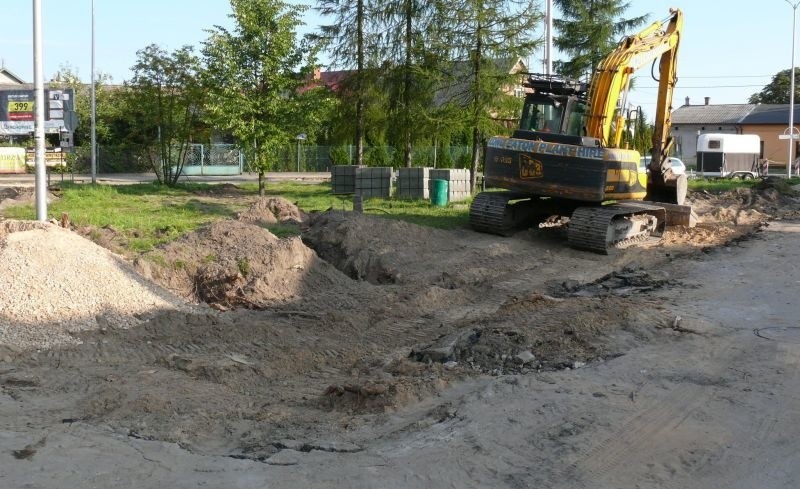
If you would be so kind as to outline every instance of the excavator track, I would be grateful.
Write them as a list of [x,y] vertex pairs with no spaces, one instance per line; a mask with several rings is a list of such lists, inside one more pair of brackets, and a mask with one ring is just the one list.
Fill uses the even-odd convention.
[[569,221],[568,238],[570,246],[577,248],[604,254],[616,249],[623,249],[632,245],[646,241],[660,241],[666,225],[666,210],[660,206],[637,203],[625,203],[593,207],[580,207],[574,211]]
[[504,236],[510,236],[520,225],[520,213],[514,204],[508,204],[513,200],[522,198],[526,195],[509,192],[481,192],[475,198],[470,206],[469,217],[471,227],[476,231]]
[[502,236],[511,236],[516,231],[532,225],[536,222],[540,214],[538,202],[529,195],[513,192],[481,192],[475,197],[469,209],[469,222],[473,229],[483,233],[498,234]]

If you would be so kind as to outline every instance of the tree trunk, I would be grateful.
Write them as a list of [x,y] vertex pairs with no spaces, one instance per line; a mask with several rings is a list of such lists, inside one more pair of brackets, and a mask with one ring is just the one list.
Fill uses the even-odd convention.
[[412,0],[405,0],[405,15],[406,19],[405,32],[405,58],[404,75],[403,98],[404,122],[403,133],[404,131],[404,154],[405,166],[410,168],[412,165],[411,155],[412,145],[411,137],[410,96],[411,87],[412,49],[413,40],[412,37],[412,27],[413,5]]
[[364,115],[363,76],[364,78],[364,38],[363,34],[364,24],[364,0],[358,0],[357,5],[357,78],[356,125],[356,165],[363,165]]
[[258,176],[258,186],[259,196],[263,198],[266,194],[265,187],[265,173],[263,169],[259,169]]
[[477,185],[477,176],[481,153],[481,137],[479,129],[476,126],[473,130],[473,150],[471,166],[470,185],[470,189],[471,193],[474,193]]

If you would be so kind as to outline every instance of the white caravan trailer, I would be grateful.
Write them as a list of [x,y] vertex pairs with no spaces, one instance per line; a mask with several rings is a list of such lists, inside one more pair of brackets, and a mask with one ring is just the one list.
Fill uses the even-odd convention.
[[701,176],[712,177],[722,177],[750,179],[760,176],[760,167],[759,160],[761,149],[760,139],[758,135],[724,134],[709,133],[699,135],[697,142],[697,171]]

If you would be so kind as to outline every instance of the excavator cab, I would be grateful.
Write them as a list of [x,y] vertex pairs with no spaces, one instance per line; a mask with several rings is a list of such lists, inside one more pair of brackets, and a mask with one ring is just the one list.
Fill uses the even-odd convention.
[[592,137],[588,142],[586,136],[586,126],[587,104],[586,96],[587,90],[586,84],[552,75],[531,74],[523,84],[527,91],[519,127],[512,137],[519,139],[535,140],[558,143],[595,146],[596,142]]

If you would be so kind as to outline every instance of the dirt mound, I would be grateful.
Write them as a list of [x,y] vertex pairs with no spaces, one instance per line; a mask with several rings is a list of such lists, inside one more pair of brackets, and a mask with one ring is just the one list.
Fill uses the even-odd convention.
[[[356,213],[330,211],[311,215],[308,222],[308,229],[304,231],[303,238],[321,257],[355,280],[362,280],[375,284],[405,284],[431,280],[431,275],[444,262],[448,252],[454,249],[453,235],[444,231],[400,221]],[[437,253],[426,253],[433,250]]]
[[701,217],[702,222],[725,223],[740,226],[745,226],[763,223],[771,218],[786,218],[796,216],[800,207],[800,200],[793,189],[781,179],[767,179],[752,187],[742,187],[716,194],[706,191],[696,192],[691,195],[690,202],[694,209]]
[[260,198],[246,210],[237,214],[237,219],[241,221],[262,223],[267,224],[286,223],[299,224],[305,221],[305,214],[300,211],[297,206],[285,199],[280,197]]
[[208,303],[219,308],[244,307],[261,308],[294,301],[301,297],[318,295],[341,288],[346,291],[350,285],[348,279],[322,260],[297,237],[279,239],[269,231],[257,225],[239,221],[218,221],[146,254],[135,262],[137,269],[144,275],[187,298]]
[[0,298],[0,343],[16,350],[34,348],[47,348],[66,343],[78,343],[71,333],[82,330],[104,327],[128,327],[140,323],[138,317],[161,310],[186,309],[185,303],[173,295],[138,276],[128,264],[118,256],[71,232],[47,223],[15,221],[1,221],[0,226],[0,289],[4,290]]

